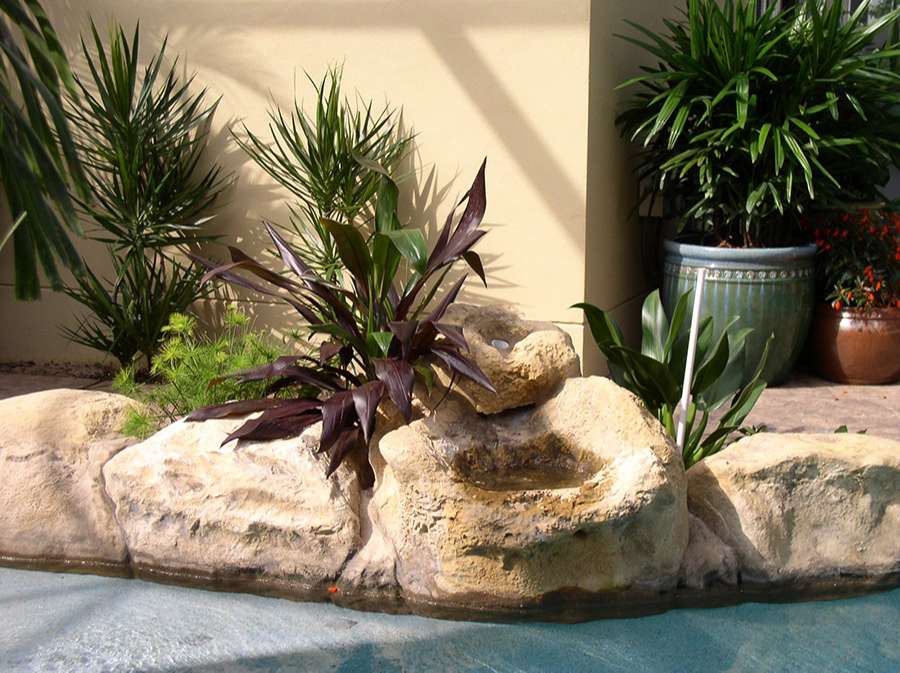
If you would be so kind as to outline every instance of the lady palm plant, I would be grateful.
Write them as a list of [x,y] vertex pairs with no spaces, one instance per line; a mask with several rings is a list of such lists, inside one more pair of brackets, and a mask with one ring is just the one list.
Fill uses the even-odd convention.
[[57,36],[40,3],[36,0],[4,0],[0,5],[0,148],[0,181],[13,217],[12,227],[0,233],[0,250],[12,239],[14,247],[14,273],[16,299],[37,299],[40,295],[39,266],[54,289],[62,286],[56,260],[71,270],[80,271],[81,261],[69,237],[69,231],[80,232],[69,192],[69,184],[84,196],[86,185],[63,110],[62,98],[65,92],[75,93],[74,85],[65,54]]
[[71,340],[114,355],[124,365],[131,365],[139,355],[147,368],[171,314],[184,312],[204,291],[200,279],[202,272],[177,260],[177,250],[211,237],[202,229],[209,216],[205,215],[227,186],[219,166],[201,164],[209,125],[217,103],[205,103],[205,91],[190,93],[191,80],[179,81],[174,63],[164,74],[165,41],[141,73],[138,65],[139,27],[130,41],[120,26],[111,32],[108,46],[104,44],[92,23],[93,53],[82,43],[90,75],[89,80],[75,79],[81,96],[66,108],[76,133],[75,145],[85,168],[91,198],[78,200],[83,211],[97,227],[89,236],[105,244],[112,262],[113,275],[107,282],[89,269],[66,292],[92,312],[66,333]]
[[360,155],[392,171],[407,152],[410,138],[399,130],[399,115],[388,106],[375,110],[371,101],[350,102],[342,93],[342,68],[334,67],[318,82],[306,75],[315,92],[315,108],[308,114],[297,100],[289,114],[275,107],[269,113],[270,143],[243,126],[243,134],[234,136],[237,142],[260,168],[291,193],[296,202],[289,204],[291,229],[296,236],[299,251],[312,268],[329,281],[339,281],[343,268],[334,239],[322,219],[362,225],[372,217],[370,207],[379,185],[378,174],[367,169],[355,159]]
[[822,205],[873,198],[900,157],[900,76],[890,61],[900,55],[900,46],[894,38],[880,48],[873,47],[875,37],[898,22],[900,8],[889,12],[867,24],[864,20],[868,2],[864,1],[849,17],[844,15],[840,0],[807,0],[780,14],[771,9],[757,15],[755,2],[748,0],[689,0],[682,21],[665,21],[666,31],[660,34],[632,23],[642,37],[624,37],[653,55],[658,63],[619,87],[640,86],[640,90],[617,120],[624,135],[642,144],[639,174],[651,199],[662,196],[679,216],[681,226],[705,234],[708,243],[749,247],[786,244],[798,235],[800,215],[815,201]]

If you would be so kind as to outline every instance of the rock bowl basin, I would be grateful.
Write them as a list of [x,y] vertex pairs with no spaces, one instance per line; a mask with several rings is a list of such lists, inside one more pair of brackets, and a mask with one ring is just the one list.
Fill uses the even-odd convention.
[[688,534],[684,471],[677,455],[661,428],[632,395],[603,377],[568,379],[558,394],[538,407],[487,417],[476,414],[457,400],[449,400],[432,415],[386,434],[378,446],[385,464],[373,499],[383,533],[395,545],[397,581],[406,600],[492,609],[541,602],[557,592],[619,593],[628,591],[654,593],[674,587]]

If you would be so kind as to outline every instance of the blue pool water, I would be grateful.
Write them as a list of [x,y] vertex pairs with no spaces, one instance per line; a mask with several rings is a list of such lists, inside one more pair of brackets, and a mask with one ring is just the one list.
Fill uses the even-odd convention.
[[216,593],[127,580],[0,569],[0,673],[41,672],[295,673],[487,672],[492,673],[608,673],[745,673],[894,673],[900,670],[900,590],[840,601],[761,605],[752,603],[729,608],[680,610],[638,619],[597,621],[583,624],[481,624],[356,612],[328,605],[299,603],[239,594]]

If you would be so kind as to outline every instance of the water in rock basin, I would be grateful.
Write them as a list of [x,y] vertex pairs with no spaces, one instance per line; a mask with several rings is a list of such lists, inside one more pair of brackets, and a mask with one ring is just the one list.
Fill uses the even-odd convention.
[[0,569],[0,672],[55,671],[77,673],[395,673],[582,673],[714,673],[891,673],[900,670],[900,590],[844,600],[782,604],[746,604],[729,608],[677,610],[638,619],[597,621],[580,624],[481,624],[351,611],[325,604],[299,603],[242,594],[217,593],[117,579]]
[[457,454],[452,468],[463,480],[482,489],[492,491],[520,491],[577,488],[598,468],[595,462],[583,456],[576,456],[566,441],[552,432],[542,436],[533,438],[526,448],[513,444],[505,444],[490,440],[468,452]]
[[478,474],[470,476],[470,482],[482,489],[496,491],[518,491],[571,488],[581,486],[584,481],[584,475],[562,466],[551,465],[549,466],[523,466],[514,471],[494,475]]

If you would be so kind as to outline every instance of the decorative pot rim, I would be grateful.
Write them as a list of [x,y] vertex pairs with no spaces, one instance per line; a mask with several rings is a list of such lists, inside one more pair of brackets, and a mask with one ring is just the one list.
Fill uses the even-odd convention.
[[846,308],[836,309],[829,303],[823,303],[819,302],[817,306],[817,311],[824,314],[848,319],[861,320],[871,320],[900,321],[900,307],[866,308],[844,307]]
[[781,264],[794,261],[812,261],[818,248],[815,243],[792,246],[764,248],[730,248],[711,246],[682,242],[668,238],[664,240],[664,252],[684,257],[705,259],[714,262],[730,262],[764,264]]

